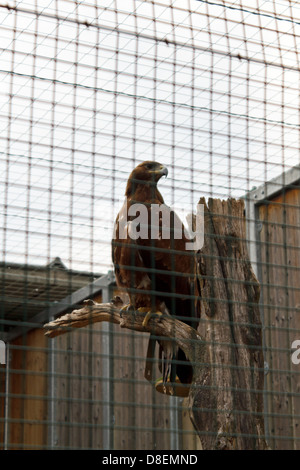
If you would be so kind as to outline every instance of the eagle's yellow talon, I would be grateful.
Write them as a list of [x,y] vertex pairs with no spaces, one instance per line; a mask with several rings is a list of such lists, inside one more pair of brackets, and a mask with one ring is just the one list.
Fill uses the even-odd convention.
[[120,309],[120,314],[121,318],[122,316],[123,311],[124,313],[128,313],[131,311],[129,310],[134,311],[134,307],[131,303],[127,304]]
[[147,313],[149,312],[149,308],[147,307],[140,307],[136,310],[141,313]]
[[[159,311],[153,312],[155,311],[147,311],[147,312],[142,324],[144,328],[148,323],[152,315],[153,316],[157,315],[159,316],[163,315],[163,313]],[[142,309],[137,309],[140,311],[144,311],[144,308],[140,308]]]

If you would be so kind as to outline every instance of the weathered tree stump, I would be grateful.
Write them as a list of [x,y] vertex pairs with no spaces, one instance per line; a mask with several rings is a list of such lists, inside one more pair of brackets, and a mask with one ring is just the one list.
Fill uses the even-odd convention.
[[139,313],[123,313],[121,318],[118,302],[105,304],[97,304],[92,301],[86,301],[85,306],[53,321],[45,325],[46,335],[53,337],[64,333],[72,328],[80,328],[90,323],[105,321],[119,323],[121,327],[173,338],[194,366],[193,382],[189,394],[190,417],[201,441],[203,449],[234,449],[241,450],[268,449],[264,436],[263,395],[264,367],[261,326],[259,308],[259,284],[252,269],[247,250],[244,209],[243,201],[232,199],[225,201],[217,199],[209,199],[208,206],[203,198],[199,201],[205,206],[204,245],[198,255],[202,303],[202,316],[198,332],[184,323],[169,316],[152,317],[146,327],[142,324],[144,316]]
[[217,199],[209,199],[208,206],[202,198],[199,202],[205,205],[204,245],[199,255],[199,269],[201,277],[202,319],[199,331],[207,346],[206,356],[207,366],[196,364],[194,372],[194,385],[189,398],[192,422],[199,433],[203,449],[267,449],[264,437],[263,395],[264,371],[264,361],[262,347],[262,335],[259,306],[260,287],[250,263],[247,249],[244,204],[242,200],[231,199],[224,201]]

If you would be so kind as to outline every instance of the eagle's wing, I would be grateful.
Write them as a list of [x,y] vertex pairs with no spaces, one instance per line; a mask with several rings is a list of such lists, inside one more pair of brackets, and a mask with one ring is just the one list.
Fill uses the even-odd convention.
[[[163,227],[162,218],[160,218],[158,238],[154,240],[149,238],[136,240],[140,248],[140,253],[144,266],[149,270],[148,275],[151,281],[152,297],[155,297],[156,304],[164,303],[168,312],[196,329],[200,318],[200,292],[197,273],[196,253],[187,249],[186,243],[191,241],[186,237],[183,225],[178,216],[169,209],[171,224],[170,238],[163,238]],[[168,375],[173,383],[176,373],[182,382],[189,383],[192,378],[192,367],[188,365],[183,351],[177,349],[171,341],[159,341],[160,347],[160,355],[164,382]],[[151,361],[154,348],[152,335],[150,336],[145,374],[147,378],[152,376]],[[178,238],[174,237],[173,227],[180,231]],[[181,362],[174,366],[177,360]]]
[[[171,223],[170,237],[164,239],[163,232],[164,229],[162,216],[159,220],[159,230],[157,239],[139,239],[135,241],[140,248],[139,253],[142,259],[144,266],[150,270],[148,274],[151,281],[154,296],[162,298],[171,314],[176,316],[181,320],[197,329],[200,316],[200,292],[197,271],[197,254],[193,251],[187,249],[187,244],[191,242],[187,237],[184,230],[184,226],[178,216],[170,209],[164,206],[164,210],[168,209]],[[177,232],[177,238],[174,237],[175,229]]]
[[[128,208],[127,200],[117,216],[114,233],[114,239],[112,243],[112,255],[115,271],[117,285],[127,291],[132,305],[136,308],[143,307],[150,310],[155,306],[155,310],[162,310],[176,316],[181,320],[196,327],[200,314],[200,302],[197,284],[195,254],[187,250],[185,244],[190,241],[185,237],[183,224],[177,218],[176,227],[182,227],[182,238],[175,238],[171,228],[170,238],[164,238],[162,220],[160,218],[158,238],[154,239],[150,238],[150,226],[149,228],[149,238],[133,240],[130,236],[130,220],[127,225],[122,226],[122,220]],[[169,377],[174,382],[176,373],[182,382],[191,382],[192,367],[187,362],[183,352],[174,346],[174,342],[167,340],[158,340],[160,347],[161,369],[164,381]],[[154,353],[156,338],[150,335],[146,361],[145,376],[148,380],[152,380],[152,373]],[[177,360],[181,360],[184,364],[176,364]],[[150,211],[151,204],[145,204]]]
[[[117,285],[127,291],[130,300],[130,304],[136,308],[142,306],[151,308],[151,294],[150,296],[151,282],[146,267],[140,253],[140,249],[136,241],[131,238],[129,234],[130,228],[130,221],[124,225],[122,218],[126,217],[127,205],[126,199],[116,219],[114,230],[114,236],[112,242],[112,258],[114,266]],[[140,291],[148,291],[147,293],[143,292],[142,305],[136,305],[136,298],[139,292]]]

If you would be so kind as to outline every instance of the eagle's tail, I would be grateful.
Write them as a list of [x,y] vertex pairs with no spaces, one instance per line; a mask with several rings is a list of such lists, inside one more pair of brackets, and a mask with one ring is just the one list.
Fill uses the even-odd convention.
[[[172,340],[158,340],[155,336],[150,334],[148,345],[147,356],[144,377],[150,382],[155,383],[157,390],[171,395],[186,396],[189,390],[187,386],[192,380],[193,370],[191,364],[187,361],[183,352]],[[153,371],[155,361],[155,351],[156,343],[159,343],[159,359],[158,366],[162,376],[162,378],[155,382]],[[160,384],[158,389],[158,384]]]
[[147,355],[145,369],[144,375],[146,379],[150,382],[152,381],[153,377],[153,372],[154,362],[155,352],[156,340],[154,335],[150,334],[150,336],[148,344]]
[[162,374],[163,382],[164,386],[168,382],[175,383],[176,377],[176,362],[178,354],[178,349],[175,345],[173,341],[167,340],[157,340],[154,335],[150,334],[148,345],[146,362],[144,375],[147,380],[151,382],[153,379],[153,369],[155,360],[155,350],[156,342],[160,343],[159,344],[159,369]]
[[178,348],[173,341],[168,340],[164,340],[159,342],[160,346],[160,359],[161,369],[163,381],[163,385],[165,388],[167,384],[172,391],[176,380],[177,359],[178,353]]

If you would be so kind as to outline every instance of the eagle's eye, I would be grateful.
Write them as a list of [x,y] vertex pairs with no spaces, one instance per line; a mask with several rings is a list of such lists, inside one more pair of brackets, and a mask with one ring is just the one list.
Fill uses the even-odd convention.
[[148,163],[146,166],[147,169],[150,170],[154,169],[155,167],[155,163]]

